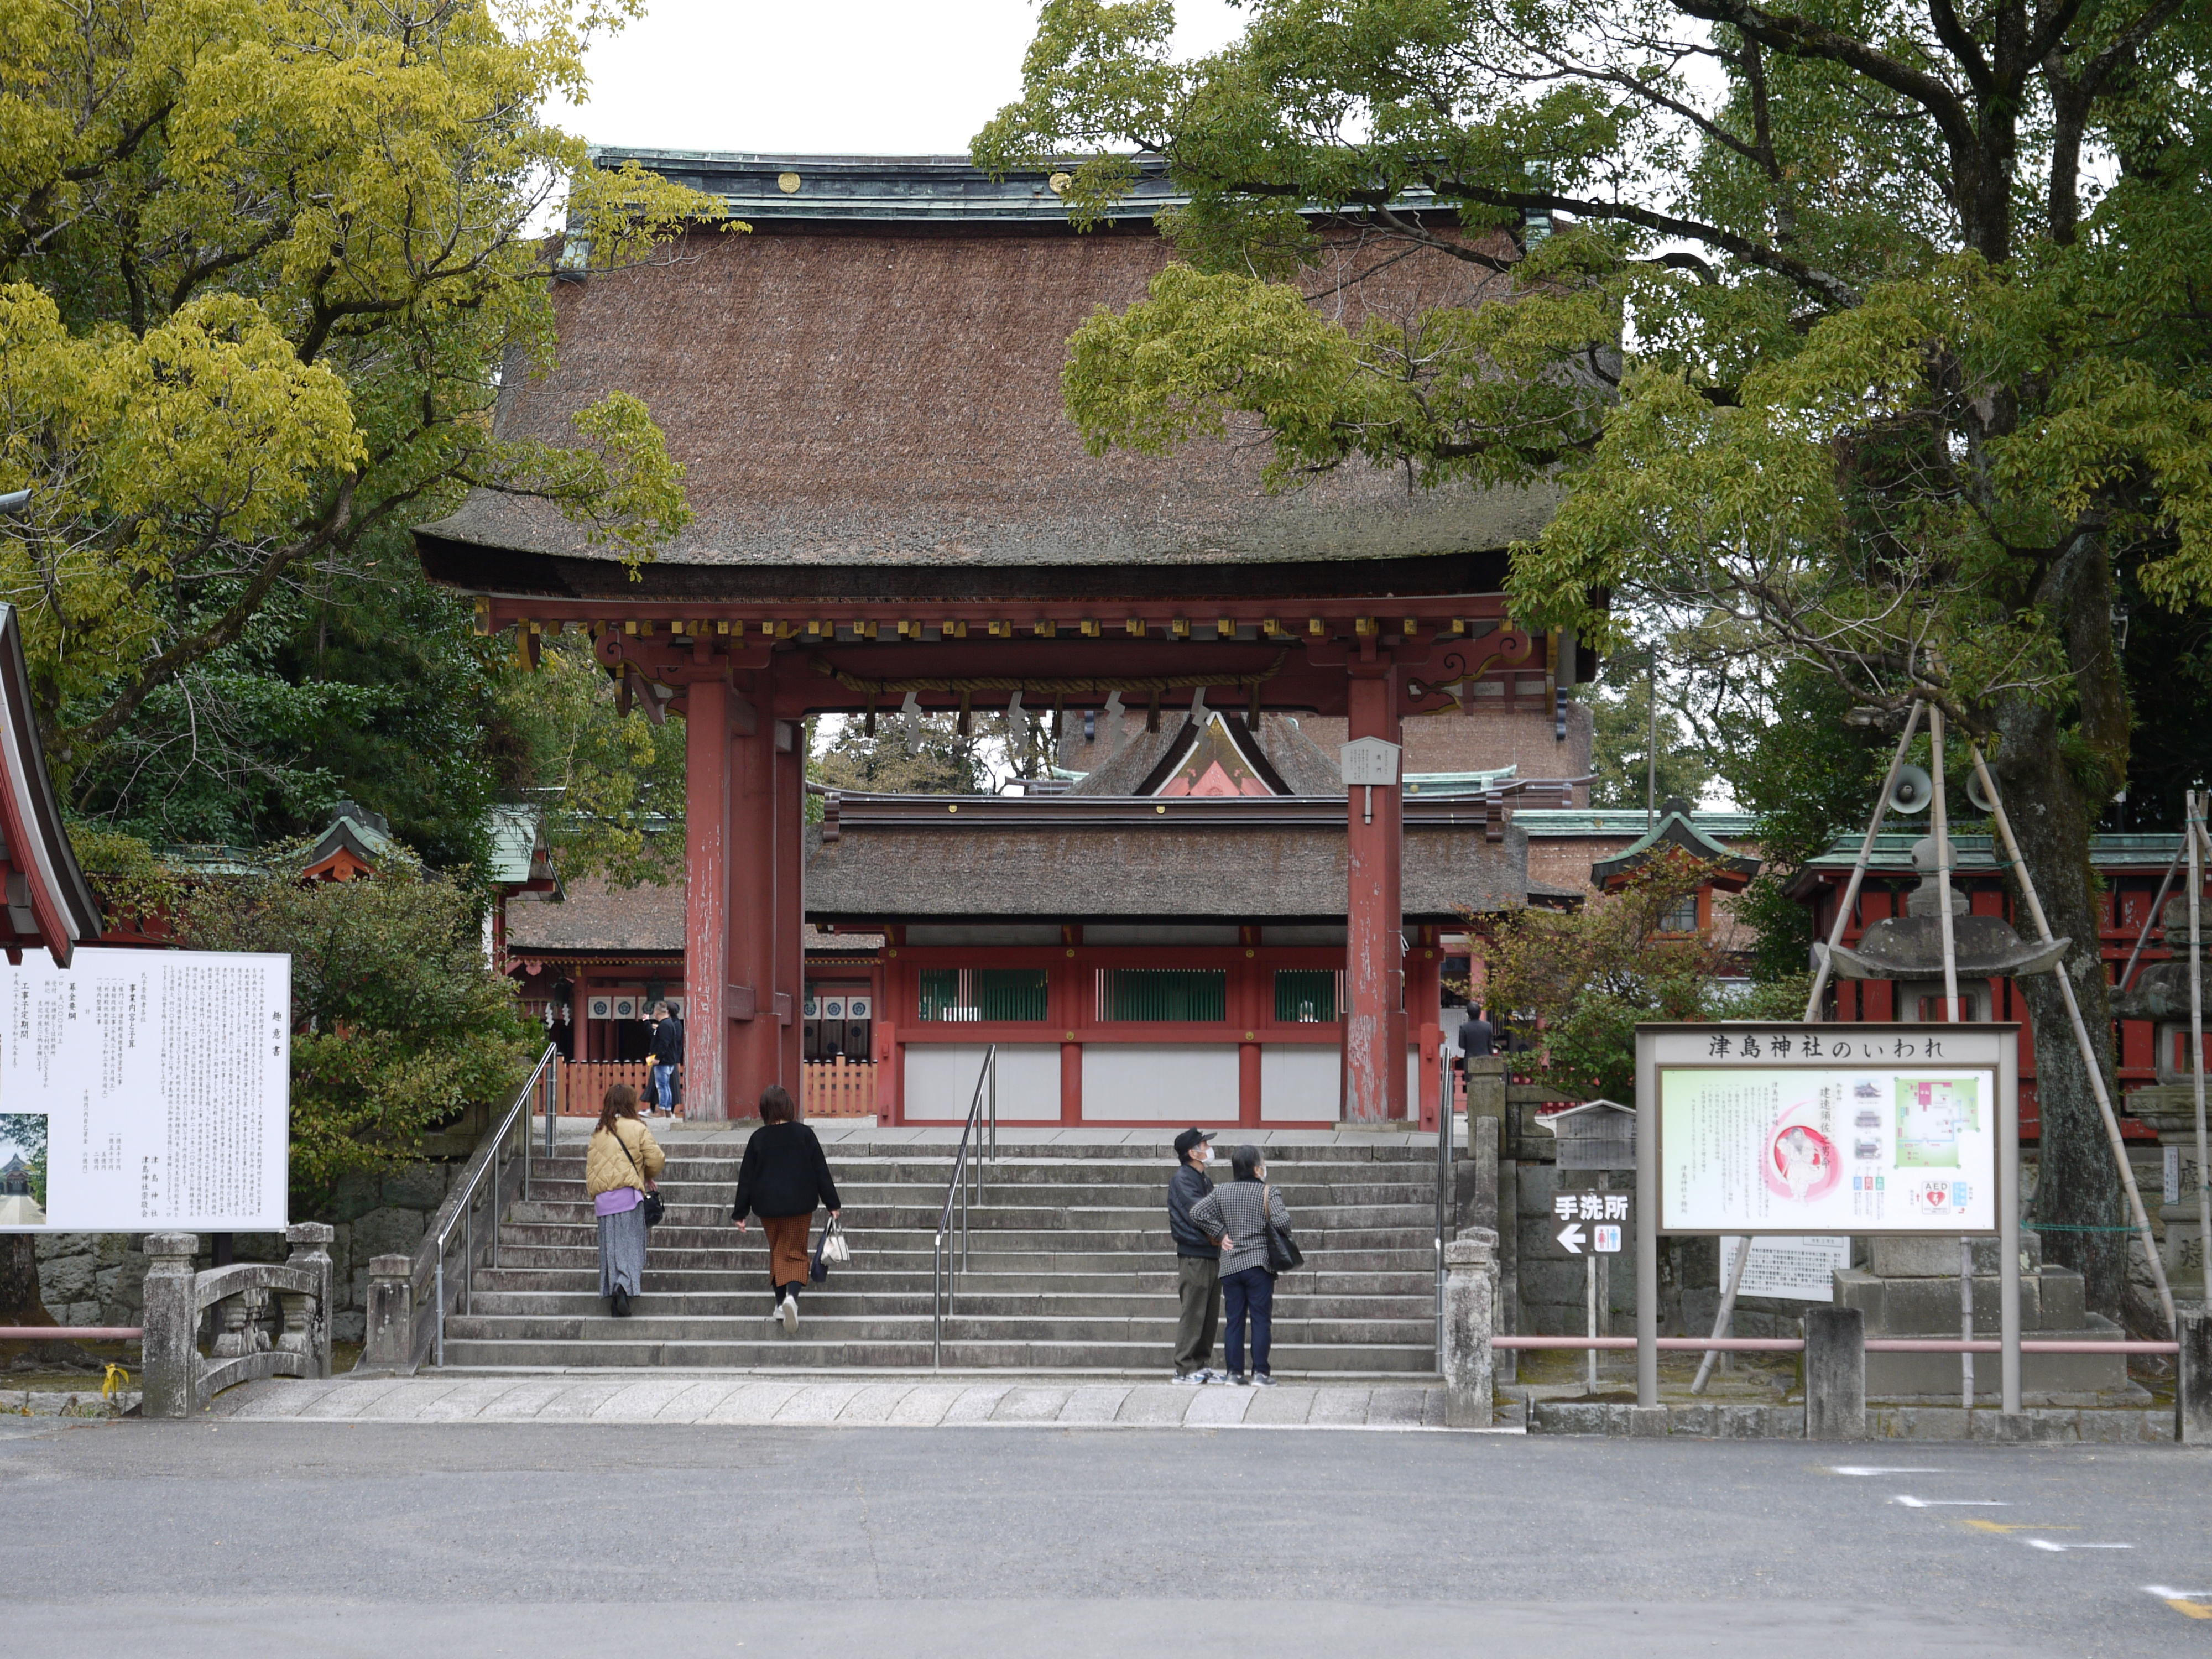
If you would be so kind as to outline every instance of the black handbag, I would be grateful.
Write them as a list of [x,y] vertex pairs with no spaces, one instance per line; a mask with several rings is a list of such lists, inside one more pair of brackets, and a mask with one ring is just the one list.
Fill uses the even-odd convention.
[[[645,1224],[648,1229],[654,1227],[665,1218],[666,1206],[657,1192],[647,1188],[641,1190]],[[635,1158],[617,1127],[611,1127],[608,1132],[612,1134],[632,1164],[634,1171],[642,1176]]]
[[1290,1234],[1273,1222],[1270,1212],[1270,1188],[1263,1185],[1262,1208],[1265,1269],[1273,1276],[1296,1270],[1305,1265],[1303,1252]]

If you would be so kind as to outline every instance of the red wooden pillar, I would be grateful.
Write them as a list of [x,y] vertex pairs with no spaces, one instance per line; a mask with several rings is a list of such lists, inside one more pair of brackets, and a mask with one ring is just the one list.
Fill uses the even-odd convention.
[[1405,1000],[1407,1026],[1419,1044],[1418,1107],[1420,1127],[1430,1133],[1436,1129],[1442,1094],[1438,1060],[1441,1036],[1439,1019],[1441,964],[1433,927],[1425,927],[1419,930],[1422,942],[1413,946],[1407,954]]
[[798,1088],[803,1031],[798,1019],[803,970],[799,884],[803,782],[795,726],[772,720],[764,708],[749,720],[737,720],[730,748],[727,932],[726,1096],[731,1116],[754,1116],[760,1092],[771,1083]]
[[[1406,1117],[1406,1025],[1403,995],[1401,790],[1395,785],[1352,787],[1348,793],[1347,1015],[1345,1024],[1345,1118],[1352,1121],[1377,1121]],[[1379,738],[1395,745],[1401,742],[1400,674],[1395,664],[1381,658],[1352,664],[1346,735],[1351,738]]]
[[[1048,974],[1048,1018],[1065,1034],[1060,1046],[1060,1121],[1066,1126],[1079,1125],[1082,1121],[1082,1082],[1083,1044],[1075,1039],[1075,1029],[1091,1025],[1087,998],[1089,973],[1078,959],[1073,945],[1063,946],[1063,957]],[[1073,938],[1073,933],[1064,928],[1063,938]]]
[[775,1079],[796,1097],[803,1084],[805,973],[804,902],[805,739],[804,725],[793,720],[774,722],[772,737],[775,787],[775,913],[772,957],[776,1028],[776,1072]]
[[[1271,983],[1267,971],[1257,960],[1255,947],[1247,946],[1240,973],[1231,977],[1236,996],[1231,1012],[1241,1030],[1243,1040],[1239,1047],[1239,1127],[1255,1127],[1261,1126],[1262,1086],[1261,1048],[1256,1039],[1264,1018],[1264,996]],[[1245,928],[1243,937],[1257,941],[1258,929]]]
[[726,1060],[730,1011],[728,1006],[730,782],[732,705],[737,697],[726,681],[714,679],[689,686],[686,726],[686,909],[685,941],[686,1111],[692,1117],[722,1121],[731,1115]]

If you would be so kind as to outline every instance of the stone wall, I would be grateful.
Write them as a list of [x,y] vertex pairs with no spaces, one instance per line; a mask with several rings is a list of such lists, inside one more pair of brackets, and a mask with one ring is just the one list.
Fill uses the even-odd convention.
[[[331,1223],[337,1235],[331,1247],[336,1288],[331,1336],[337,1342],[359,1342],[362,1338],[368,1261],[379,1254],[415,1254],[430,1222],[465,1164],[459,1159],[410,1163],[380,1177],[351,1176],[321,1211],[296,1218]],[[139,1325],[147,1262],[139,1233],[53,1233],[37,1237],[41,1297],[49,1313],[62,1327]],[[237,1234],[234,1255],[240,1261],[283,1261],[288,1249],[282,1234]],[[196,1267],[212,1266],[205,1235]]]

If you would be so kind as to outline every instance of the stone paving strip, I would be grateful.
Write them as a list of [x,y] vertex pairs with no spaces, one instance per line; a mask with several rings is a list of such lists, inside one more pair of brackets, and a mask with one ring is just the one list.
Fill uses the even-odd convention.
[[478,1374],[399,1378],[270,1379],[230,1389],[210,1407],[211,1416],[242,1421],[312,1420],[319,1422],[689,1424],[744,1426],[932,1427],[937,1426],[1444,1431],[1444,1390],[1419,1383],[1285,1382],[1271,1389],[1079,1379],[853,1376],[804,1380],[751,1375]]

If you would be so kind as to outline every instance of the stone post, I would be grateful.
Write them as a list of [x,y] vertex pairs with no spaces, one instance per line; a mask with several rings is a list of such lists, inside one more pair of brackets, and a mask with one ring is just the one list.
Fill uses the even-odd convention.
[[1805,1438],[1814,1440],[1854,1440],[1867,1437],[1864,1314],[1854,1306],[1810,1307],[1804,1316]]
[[199,1240],[191,1233],[149,1234],[144,1245],[150,1263],[143,1282],[142,1416],[183,1419],[196,1408],[200,1362],[192,1259]]
[[290,1248],[287,1265],[316,1273],[319,1287],[310,1297],[296,1292],[283,1292],[284,1330],[278,1345],[285,1350],[307,1354],[310,1360],[309,1376],[325,1379],[331,1375],[331,1334],[335,1272],[328,1248],[336,1237],[335,1228],[326,1224],[304,1223],[289,1226],[285,1235]]
[[412,1370],[415,1320],[412,1257],[390,1253],[373,1257],[368,1266],[364,1347],[356,1370],[400,1375]]
[[1506,1110],[1507,1056],[1500,1054],[1468,1057],[1465,1063],[1468,1112],[1470,1118],[1492,1117],[1503,1120]]
[[2176,1383],[2175,1439],[2184,1443],[2212,1444],[2212,1312],[2203,1306],[2184,1307],[2177,1310],[2179,1346]]
[[1497,1234],[1492,1229],[1470,1227],[1445,1245],[1445,1310],[1442,1368],[1447,1389],[1447,1423],[1450,1427],[1488,1428],[1492,1421],[1494,1371],[1492,1346]]

